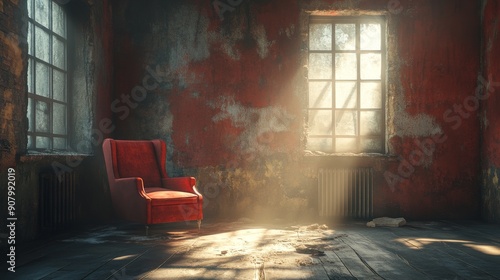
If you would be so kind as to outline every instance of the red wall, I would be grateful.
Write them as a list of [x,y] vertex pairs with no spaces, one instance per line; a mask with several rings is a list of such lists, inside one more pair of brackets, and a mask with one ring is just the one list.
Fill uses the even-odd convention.
[[[474,95],[477,82],[477,74],[480,68],[479,63],[480,37],[479,28],[478,4],[471,1],[420,1],[411,3],[402,1],[403,10],[396,22],[398,50],[401,62],[399,77],[407,111],[417,124],[411,129],[420,130],[422,124],[417,121],[417,117],[423,114],[434,119],[438,133],[430,131],[426,134],[402,136],[396,135],[389,139],[399,160],[398,164],[390,167],[391,171],[402,179],[393,192],[386,192],[386,197],[379,196],[379,206],[390,200],[405,215],[429,218],[441,217],[454,218],[474,217],[478,215],[479,197],[478,177],[479,163],[479,140],[478,109],[471,99]],[[427,148],[421,148],[415,141],[423,142]],[[423,153],[424,159],[422,165],[419,158]],[[402,112],[396,112],[397,119]],[[407,163],[413,163],[413,168]]]
[[500,98],[498,94],[500,91],[500,59],[499,55],[500,51],[500,39],[498,35],[500,28],[500,1],[494,0],[486,0],[483,11],[483,34],[484,38],[483,45],[483,74],[486,79],[490,77],[490,87],[486,90],[489,92],[488,97],[483,103],[481,119],[483,130],[483,158],[482,171],[483,175],[482,202],[483,217],[491,221],[500,222],[500,187],[498,178],[500,174],[500,116],[498,109],[500,106]]
[[[304,105],[306,98],[304,56],[307,52],[307,44],[303,32],[307,30],[307,10],[322,10],[332,14],[343,14],[347,11],[373,10],[387,15],[389,36],[388,129],[389,156],[356,158],[354,165],[374,166],[377,176],[374,198],[376,215],[403,216],[410,218],[474,218],[479,216],[480,190],[479,186],[480,140],[478,112],[473,99],[480,67],[480,6],[473,0],[443,0],[401,1],[399,6],[390,6],[395,1],[245,1],[224,13],[222,21],[213,5],[205,1],[147,1],[113,1],[114,54],[114,99],[120,99],[124,93],[131,95],[134,87],[143,85],[143,80],[151,74],[144,67],[160,65],[169,74],[141,100],[130,105],[120,101],[115,108],[116,138],[161,138],[167,141],[169,149],[169,172],[174,175],[190,174],[199,177],[200,189],[213,201],[205,210],[211,215],[265,215],[267,210],[277,213],[314,214],[316,169],[353,160],[324,156],[305,156]],[[418,141],[425,143],[428,149],[419,148]]]

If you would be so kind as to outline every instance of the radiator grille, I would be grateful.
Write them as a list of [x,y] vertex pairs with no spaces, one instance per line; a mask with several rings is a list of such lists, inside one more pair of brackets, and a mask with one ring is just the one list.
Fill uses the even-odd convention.
[[323,217],[336,217],[359,218],[371,218],[373,214],[373,172],[371,168],[358,168],[354,169],[320,169],[318,173],[318,200],[319,215]]
[[39,195],[40,225],[42,231],[54,231],[66,228],[72,225],[76,219],[76,192],[77,174],[74,172],[66,172],[57,175],[50,173],[42,173],[39,175],[40,191]]

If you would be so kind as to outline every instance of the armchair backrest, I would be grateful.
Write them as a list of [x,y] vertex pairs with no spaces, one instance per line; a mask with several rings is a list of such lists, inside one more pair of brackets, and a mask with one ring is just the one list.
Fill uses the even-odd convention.
[[[137,177],[142,178],[145,187],[158,187],[162,186],[161,179],[167,177],[165,166],[166,152],[166,146],[163,140],[121,140],[105,139],[103,145],[103,150],[109,177],[111,175],[116,179],[120,178]],[[113,168],[111,173],[109,169]],[[107,162],[110,161],[110,166]]]

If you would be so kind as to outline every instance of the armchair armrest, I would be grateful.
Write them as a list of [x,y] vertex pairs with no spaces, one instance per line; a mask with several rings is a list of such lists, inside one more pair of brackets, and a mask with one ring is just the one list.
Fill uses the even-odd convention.
[[151,218],[149,214],[150,210],[151,198],[149,198],[145,192],[142,178],[138,177],[125,178],[115,179],[110,182],[110,189],[112,201],[116,212],[119,216],[136,222],[148,224],[151,223]]
[[112,192],[116,189],[116,195],[123,197],[130,198],[135,198],[150,199],[146,194],[144,188],[144,184],[142,178],[136,177],[132,177],[128,178],[123,178],[115,179],[110,187]]
[[197,190],[195,186],[196,184],[196,179],[193,177],[176,177],[174,178],[162,178],[162,186],[165,188],[173,189],[174,190],[192,193],[197,195],[201,197],[201,195]]

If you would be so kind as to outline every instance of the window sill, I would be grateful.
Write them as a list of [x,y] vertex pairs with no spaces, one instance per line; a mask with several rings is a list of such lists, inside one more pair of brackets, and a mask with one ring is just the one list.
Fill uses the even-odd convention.
[[362,153],[358,154],[354,153],[328,153],[305,150],[303,158],[303,164],[312,168],[352,168],[371,167],[378,171],[385,170],[388,164],[397,162],[399,160],[398,156],[390,154],[370,153]]
[[396,156],[394,155],[389,154],[373,153],[327,153],[319,151],[315,151],[305,150],[304,152],[304,156],[309,157],[326,157],[324,156],[331,157],[348,157],[367,158],[396,158]]
[[86,154],[78,153],[67,151],[63,151],[45,152],[29,151],[25,154],[20,156],[20,162],[25,163],[33,162],[50,159],[51,160],[65,160],[69,159],[74,160],[82,160],[86,158],[94,156],[93,154]]

